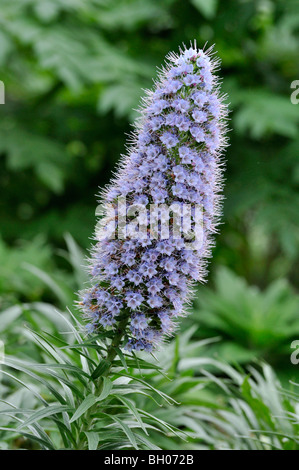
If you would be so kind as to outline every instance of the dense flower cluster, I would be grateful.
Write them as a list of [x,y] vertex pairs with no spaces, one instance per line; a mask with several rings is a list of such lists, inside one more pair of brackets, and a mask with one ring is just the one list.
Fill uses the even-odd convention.
[[[194,280],[203,280],[206,260],[210,254],[211,236],[215,232],[219,214],[222,166],[221,153],[226,142],[224,137],[226,109],[221,100],[217,79],[213,73],[218,64],[211,56],[211,52],[192,48],[181,51],[179,56],[172,54],[168,57],[167,67],[162,71],[153,91],[149,92],[142,109],[140,118],[129,153],[124,159],[115,179],[102,195],[102,204],[106,205],[106,212],[96,233],[97,243],[93,249],[90,264],[92,287],[81,292],[80,306],[89,322],[87,326],[90,332],[98,331],[103,328],[116,329],[120,319],[128,318],[125,334],[127,349],[151,351],[165,336],[173,334],[176,317],[184,315]],[[143,214],[143,223],[148,224],[150,204],[161,204],[191,207],[191,221],[194,229],[194,209],[196,205],[202,208],[202,235],[199,241],[196,237],[191,244],[186,244],[186,233],[177,238],[172,227],[167,238],[162,238],[159,221],[157,238],[148,228],[143,237],[135,237],[138,226],[126,222],[126,236],[112,238],[108,229],[112,223],[119,225],[120,215],[117,203],[119,198],[125,198],[125,212],[137,205],[147,208]],[[111,215],[108,206],[115,209],[115,221]],[[156,214],[156,219],[163,218],[163,211]]]

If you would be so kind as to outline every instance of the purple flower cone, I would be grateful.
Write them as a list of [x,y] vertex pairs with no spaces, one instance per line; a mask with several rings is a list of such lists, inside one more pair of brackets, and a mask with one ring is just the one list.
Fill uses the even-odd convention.
[[[180,51],[179,55],[169,54],[166,67],[161,73],[153,91],[149,91],[141,110],[141,117],[137,123],[128,154],[123,159],[117,175],[101,196],[101,203],[104,207],[104,216],[98,224],[95,237],[96,243],[91,252],[89,263],[92,285],[80,293],[79,305],[88,322],[87,328],[90,333],[102,331],[106,329],[118,331],[120,322],[126,325],[123,332],[125,349],[152,351],[164,339],[173,334],[178,318],[185,315],[192,296],[192,287],[195,281],[203,281],[214,235],[216,231],[220,213],[223,166],[222,152],[226,144],[225,132],[227,111],[219,91],[219,81],[214,73],[218,66],[218,60],[213,57],[211,50],[205,51],[192,47]],[[174,207],[165,235],[162,227],[167,218],[167,211],[160,210],[153,217],[151,207]],[[190,223],[187,230],[181,227],[178,234],[174,227],[174,218],[184,226],[187,212]],[[196,212],[200,207],[201,223],[196,229]],[[137,224],[131,223],[136,210],[139,214]],[[125,213],[121,214],[119,200],[124,201]],[[120,231],[121,221],[126,220]],[[151,223],[156,222],[154,230]]]

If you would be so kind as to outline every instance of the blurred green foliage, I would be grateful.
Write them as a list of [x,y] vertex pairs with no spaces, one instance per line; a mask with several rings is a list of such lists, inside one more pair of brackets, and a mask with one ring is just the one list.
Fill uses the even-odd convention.
[[9,316],[15,320],[21,311],[13,307],[8,311],[0,313],[0,326],[5,324],[15,342],[7,345],[0,387],[0,430],[0,449],[40,449],[138,450],[179,449],[213,450],[298,450],[298,385],[292,382],[290,390],[284,389],[269,365],[263,364],[248,368],[248,374],[221,361],[205,356],[206,347],[216,339],[197,341],[193,338],[194,328],[189,328],[158,353],[158,361],[145,354],[138,357],[119,352],[113,362],[109,377],[102,377],[103,385],[99,396],[98,383],[92,378],[99,367],[103,368],[107,343],[105,335],[85,341],[85,332],[80,332],[80,326],[68,312],[62,312],[50,305],[41,302],[27,306],[25,314],[30,326],[23,327],[17,321],[6,325]]
[[295,368],[290,368],[290,348],[291,342],[299,337],[299,318],[298,313],[299,297],[285,279],[279,279],[272,282],[262,291],[256,286],[249,286],[244,279],[225,268],[221,267],[217,272],[215,278],[215,285],[214,290],[207,288],[201,290],[195,301],[193,316],[186,323],[196,322],[200,327],[197,332],[198,338],[220,337],[221,341],[210,346],[208,354],[234,364],[243,364],[262,358],[274,366],[276,370],[280,372],[281,376],[287,377],[291,373],[295,379],[298,374]]
[[[5,84],[6,104],[0,106],[0,213],[1,221],[0,310],[20,305],[20,310],[6,311],[6,318],[18,319],[18,315],[37,326],[38,315],[32,303],[51,302],[62,308],[73,303],[74,293],[84,281],[83,256],[75,242],[87,249],[94,226],[97,188],[108,182],[120,154],[124,152],[125,136],[130,130],[143,89],[151,86],[157,69],[170,49],[177,51],[180,44],[196,39],[199,46],[215,43],[222,63],[223,90],[230,95],[230,146],[228,150],[223,224],[214,251],[209,287],[200,287],[193,314],[185,324],[194,323],[197,338],[220,336],[223,340],[208,347],[206,353],[244,364],[258,358],[265,359],[275,366],[279,374],[296,375],[296,367],[289,361],[291,340],[298,338],[298,293],[299,226],[298,222],[299,186],[299,106],[290,103],[291,82],[299,78],[299,9],[297,0],[185,0],[14,0],[0,0],[0,78]],[[23,343],[15,331],[10,338]],[[67,252],[64,235],[68,231],[73,237],[67,237]]]

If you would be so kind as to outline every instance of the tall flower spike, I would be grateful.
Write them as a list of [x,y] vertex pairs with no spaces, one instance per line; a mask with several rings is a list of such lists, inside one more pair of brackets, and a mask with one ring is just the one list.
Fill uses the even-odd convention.
[[[219,79],[213,74],[220,62],[213,57],[212,50],[202,51],[195,46],[181,51],[179,55],[172,53],[167,56],[167,64],[160,74],[153,90],[147,92],[128,153],[122,160],[118,173],[108,188],[102,193],[100,202],[104,208],[104,215],[96,229],[96,245],[92,248],[89,266],[92,279],[92,286],[80,293],[80,306],[88,322],[87,327],[89,332],[98,332],[104,329],[110,329],[123,339],[126,349],[152,351],[164,338],[173,334],[177,318],[185,314],[194,281],[203,281],[206,265],[220,213],[223,164],[221,155],[226,143],[225,131],[227,110],[219,91]],[[138,211],[137,223],[132,223],[132,217]],[[163,230],[168,215],[168,230]],[[201,217],[198,225],[199,207]]]

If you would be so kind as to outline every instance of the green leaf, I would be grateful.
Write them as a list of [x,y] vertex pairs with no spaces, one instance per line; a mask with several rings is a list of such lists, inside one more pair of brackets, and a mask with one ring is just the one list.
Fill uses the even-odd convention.
[[79,406],[70,420],[70,424],[71,423],[75,421],[79,418],[89,409],[98,401],[98,397],[95,396],[90,394],[90,395],[87,396]]
[[127,372],[128,372],[126,359],[123,353],[120,348],[115,348],[116,351],[122,365],[126,371]]
[[[56,389],[50,382],[49,380],[46,380],[41,377],[40,377],[29,369],[29,368],[22,364],[10,359],[9,357],[5,357],[5,364],[10,367],[25,373],[26,374],[42,384],[47,388],[60,403],[65,404],[65,399]],[[19,381],[24,387],[27,387],[27,384],[16,377],[14,377],[14,379]],[[4,374],[7,371],[3,371]],[[11,377],[13,377],[12,374]]]
[[98,445],[99,441],[99,434],[96,432],[85,432],[86,435],[88,440],[88,450],[97,450]]
[[110,362],[103,359],[93,372],[91,376],[92,380],[94,380],[104,373],[107,369],[108,370],[111,365],[111,363]]
[[49,274],[35,266],[31,265],[25,262],[22,266],[43,281],[53,292],[61,302],[64,306],[65,305],[67,304],[69,299],[66,293],[59,285]]
[[0,331],[4,331],[10,323],[16,320],[22,313],[22,309],[19,305],[15,305],[1,312],[0,317]]
[[133,401],[130,400],[125,398],[125,397],[117,395],[115,395],[126,407],[130,409],[133,414],[136,418],[141,427],[146,435],[148,435],[148,433],[140,415]]
[[254,139],[259,139],[263,136],[268,134],[275,133],[288,137],[295,138],[298,134],[299,113],[297,107],[291,103],[289,97],[272,93],[262,89],[257,89],[240,92],[238,99],[242,104],[235,116],[235,122],[236,128],[243,133],[249,132]]
[[109,394],[112,388],[113,384],[109,378],[105,377],[101,377],[102,384],[102,390],[97,400],[98,401],[104,400]]
[[48,406],[35,412],[17,428],[19,430],[24,427],[28,426],[44,418],[50,417],[50,416],[58,414],[58,413],[69,412],[73,411],[73,408],[69,407],[70,406],[58,405],[50,405]]
[[[45,440],[36,436],[25,432],[21,430],[17,430],[16,434],[20,434],[25,437],[25,438],[33,441],[36,442],[43,447],[47,448],[45,449],[55,450],[54,445],[50,444],[48,440]],[[0,427],[0,430],[5,431],[12,433],[16,432],[13,429],[5,427]]]
[[113,415],[111,417],[112,421],[113,420],[117,423],[118,423],[120,427],[121,427],[128,438],[133,447],[137,450],[138,450],[138,447],[134,433],[131,430],[125,422]]
[[208,19],[212,19],[215,15],[217,10],[218,4],[218,0],[191,0],[192,4],[196,7],[201,14]]

